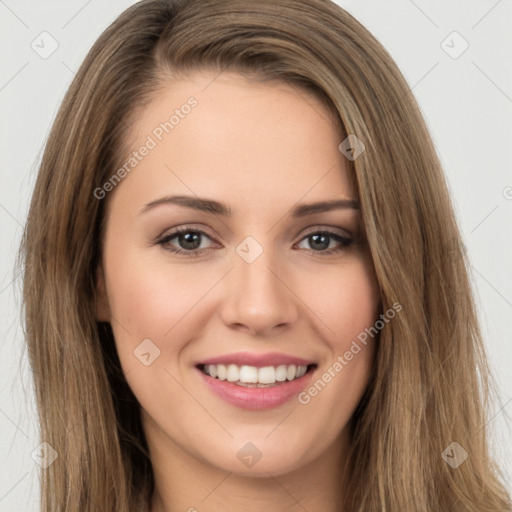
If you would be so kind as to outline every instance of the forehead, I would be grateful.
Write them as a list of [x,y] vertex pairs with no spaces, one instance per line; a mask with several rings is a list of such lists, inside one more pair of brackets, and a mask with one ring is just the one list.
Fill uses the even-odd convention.
[[203,72],[169,82],[150,104],[135,116],[128,138],[131,152],[145,145],[152,146],[130,174],[121,187],[132,193],[154,195],[159,191],[169,193],[180,192],[214,198],[221,193],[243,202],[266,199],[273,202],[277,200],[298,201],[302,198],[309,201],[355,196],[351,176],[346,160],[338,149],[342,137],[337,120],[319,98],[307,91],[283,82],[261,83],[233,73],[210,74]]

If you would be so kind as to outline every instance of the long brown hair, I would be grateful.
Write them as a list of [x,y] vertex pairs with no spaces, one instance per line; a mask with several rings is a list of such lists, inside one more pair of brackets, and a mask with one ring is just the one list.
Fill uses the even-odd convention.
[[[319,96],[338,119],[345,135],[355,134],[367,148],[350,166],[355,178],[368,243],[380,289],[383,311],[398,301],[404,310],[381,331],[371,381],[351,421],[350,473],[344,491],[346,512],[391,512],[415,510],[498,512],[512,507],[489,448],[488,405],[496,390],[488,368],[468,278],[468,267],[441,167],[420,111],[401,73],[385,49],[359,22],[330,0],[144,0],[127,9],[97,40],[79,70],[64,99],[48,139],[32,199],[21,250],[24,266],[23,297],[26,336],[35,385],[42,441],[48,442],[60,457],[42,472],[41,511],[148,511],[154,482],[138,404],[125,381],[116,352],[110,325],[95,321],[96,271],[100,256],[106,200],[97,199],[93,191],[105,184],[125,158],[127,132],[137,109],[143,108],[174,76],[200,70],[233,71],[261,81],[279,80]],[[455,469],[443,455],[454,441],[466,451],[469,457]]]

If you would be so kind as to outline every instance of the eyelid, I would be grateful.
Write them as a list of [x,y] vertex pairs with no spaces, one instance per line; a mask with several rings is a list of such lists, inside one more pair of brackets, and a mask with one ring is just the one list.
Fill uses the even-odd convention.
[[345,229],[339,227],[320,225],[314,225],[309,228],[303,233],[302,238],[309,235],[313,233],[322,232],[335,233],[346,238],[353,237],[352,233]]
[[173,237],[178,235],[183,232],[188,232],[188,231],[200,233],[205,235],[212,239],[215,237],[208,233],[207,229],[203,227],[199,227],[195,225],[189,224],[184,224],[173,228],[164,230],[163,233],[157,236],[154,242],[156,243],[161,240],[169,237]]

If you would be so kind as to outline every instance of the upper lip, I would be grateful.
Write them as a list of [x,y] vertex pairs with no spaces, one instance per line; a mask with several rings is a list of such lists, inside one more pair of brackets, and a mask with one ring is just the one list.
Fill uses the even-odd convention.
[[214,357],[203,360],[197,363],[197,366],[204,365],[208,365],[225,364],[223,365],[233,364],[239,366],[246,366],[261,367],[286,365],[307,366],[315,363],[316,362],[293,356],[275,352],[260,354],[245,352],[238,352]]

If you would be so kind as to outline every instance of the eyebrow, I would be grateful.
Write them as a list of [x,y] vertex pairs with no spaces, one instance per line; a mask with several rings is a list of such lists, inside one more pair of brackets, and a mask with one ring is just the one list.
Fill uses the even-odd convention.
[[[173,204],[209,213],[230,217],[232,214],[230,207],[220,202],[214,200],[184,195],[173,195],[164,197],[147,203],[142,209],[140,213],[142,214],[155,207],[161,205]],[[302,204],[294,207],[290,214],[291,217],[298,218],[317,213],[325,212],[336,209],[359,209],[359,201],[351,199],[337,199],[306,204]]]

